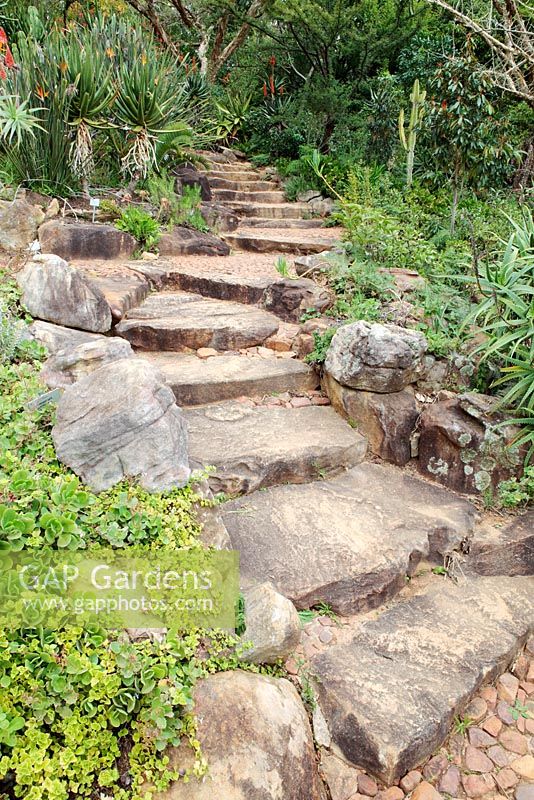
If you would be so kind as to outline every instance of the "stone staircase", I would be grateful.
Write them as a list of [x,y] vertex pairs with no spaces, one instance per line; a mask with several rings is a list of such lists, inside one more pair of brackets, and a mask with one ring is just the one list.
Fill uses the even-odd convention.
[[[479,577],[471,571],[466,553],[478,525],[478,513],[470,502],[405,470],[366,460],[366,440],[319,395],[317,373],[287,350],[276,352],[268,347],[285,323],[259,305],[272,278],[231,273],[232,256],[227,259],[230,271],[181,265],[139,265],[158,289],[129,310],[115,329],[164,374],[188,420],[191,464],[216,469],[209,479],[212,490],[233,496],[220,508],[231,546],[240,552],[243,580],[270,583],[301,610],[326,602],[344,621],[344,637],[308,659],[307,669],[318,700],[316,738],[350,764],[367,770],[389,785],[432,754],[481,684],[509,665],[534,627],[534,580],[522,577]],[[208,172],[215,199],[238,211],[247,222],[225,238],[236,248],[298,254],[331,247],[332,238],[322,238],[321,221],[306,218],[303,204],[284,203],[284,196],[247,163],[215,158]],[[429,570],[447,559],[463,564],[456,583]],[[321,718],[328,733],[318,734]]]
[[[249,163],[242,160],[228,163],[212,160],[206,173],[209,180],[214,201],[225,204],[244,218],[236,232],[225,234],[224,238],[232,248],[240,250],[299,254],[303,255],[321,252],[331,246],[336,234],[329,235],[329,229],[324,229],[324,220],[313,217],[310,207],[305,203],[287,203],[283,192],[275,181],[267,179]],[[307,230],[308,234],[302,234],[301,230]]]

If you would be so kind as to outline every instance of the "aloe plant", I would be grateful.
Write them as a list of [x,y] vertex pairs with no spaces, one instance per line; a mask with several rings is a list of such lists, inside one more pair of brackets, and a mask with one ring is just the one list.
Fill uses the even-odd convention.
[[407,154],[406,186],[410,188],[413,181],[413,174],[415,151],[417,139],[417,134],[421,124],[424,113],[424,107],[426,96],[426,91],[421,90],[419,82],[416,78],[414,82],[410,96],[411,104],[411,109],[409,123],[406,130],[404,109],[400,108],[399,119],[399,134],[401,143]]

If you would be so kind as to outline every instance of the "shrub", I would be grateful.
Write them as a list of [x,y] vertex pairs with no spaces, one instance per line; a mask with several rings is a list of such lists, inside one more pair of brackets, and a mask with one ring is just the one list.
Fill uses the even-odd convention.
[[131,206],[122,211],[121,216],[114,224],[120,230],[130,233],[137,241],[143,250],[150,250],[156,246],[160,236],[160,228],[158,222],[147,213],[133,206]]

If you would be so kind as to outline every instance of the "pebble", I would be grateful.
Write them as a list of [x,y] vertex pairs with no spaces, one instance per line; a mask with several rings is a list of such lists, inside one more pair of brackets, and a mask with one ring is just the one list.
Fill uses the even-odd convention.
[[327,644],[331,643],[334,638],[334,634],[330,628],[323,628],[320,632],[318,638],[323,644]]
[[489,706],[493,708],[497,702],[497,691],[495,687],[491,686],[484,686],[480,691],[480,696],[487,702]]
[[517,731],[508,728],[503,730],[499,737],[500,742],[504,748],[520,755],[525,755],[528,750],[528,745],[526,737],[525,737]]
[[481,697],[475,697],[468,705],[465,710],[464,715],[475,722],[478,722],[484,718],[488,710],[487,702]]
[[516,773],[510,768],[504,768],[497,774],[495,778],[498,786],[503,791],[509,790],[517,784],[519,779]]
[[516,787],[515,794],[515,800],[534,800],[534,784],[529,784],[521,783]]
[[428,781],[423,781],[417,785],[411,796],[411,800],[441,800],[441,795]]
[[450,766],[442,777],[438,787],[439,791],[456,798],[460,785],[460,779],[461,781],[460,771],[457,766]]
[[[376,800],[403,800],[404,796],[404,792],[397,786],[392,786],[385,790],[380,791],[376,796]],[[359,789],[359,783],[358,786]]]
[[491,772],[494,767],[493,762],[479,749],[468,744],[465,754],[465,765],[471,772],[486,773]]
[[359,793],[368,797],[374,797],[378,792],[378,786],[375,780],[371,777],[366,774],[361,774],[358,778],[358,791]]
[[502,728],[503,722],[495,716],[491,716],[486,719],[481,725],[482,729],[490,735],[494,737],[498,736]]
[[500,676],[497,682],[497,691],[499,699],[513,705],[516,699],[519,686],[519,679],[510,673],[505,673]]
[[512,757],[511,758],[510,754],[499,745],[495,745],[497,746],[492,747],[487,750],[487,754],[497,767],[506,767],[510,762]]
[[440,754],[430,759],[423,769],[423,775],[426,780],[431,781],[437,781],[444,773],[446,771],[449,764],[447,757],[445,754]]
[[311,406],[312,402],[310,398],[306,397],[294,397],[291,401],[291,406],[294,408],[301,408]]
[[527,658],[524,654],[520,654],[516,660],[513,667],[513,673],[520,681],[524,681],[527,677],[529,669],[529,662]]
[[413,791],[419,784],[422,780],[422,773],[416,770],[412,770],[405,775],[400,781],[400,785],[404,792],[409,793]]
[[534,756],[530,755],[526,755],[521,758],[514,760],[510,765],[512,769],[516,773],[521,777],[534,782]]
[[329,406],[330,402],[329,398],[322,396],[316,396],[312,398],[312,404],[318,406]]
[[212,348],[199,348],[196,352],[197,356],[202,359],[207,359],[205,358],[213,357],[218,355],[218,351]]
[[514,720],[511,713],[510,706],[507,702],[501,701],[497,704],[497,714],[500,719],[507,725],[512,725],[514,722]]
[[493,791],[495,787],[495,784],[492,776],[488,774],[480,775],[471,774],[462,776],[462,782],[464,790],[468,797],[473,798],[478,798]]
[[470,744],[475,747],[488,747],[497,744],[497,739],[485,731],[477,727],[473,727],[469,729],[468,735]]

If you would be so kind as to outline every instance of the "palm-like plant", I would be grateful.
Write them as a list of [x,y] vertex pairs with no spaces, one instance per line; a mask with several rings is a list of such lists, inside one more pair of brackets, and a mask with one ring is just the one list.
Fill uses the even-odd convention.
[[44,130],[39,117],[36,115],[43,110],[41,107],[29,108],[29,100],[21,101],[19,97],[15,95],[0,95],[0,138],[9,146],[15,145],[18,147],[21,145],[24,135],[28,134],[35,137],[35,129]]
[[475,351],[482,354],[481,361],[496,361],[500,366],[501,375],[493,385],[508,387],[498,405],[518,408],[518,416],[512,421],[526,428],[517,440],[517,444],[528,445],[527,462],[534,456],[534,221],[532,212],[525,210],[523,222],[519,225],[511,220],[514,230],[508,241],[500,263],[486,265],[477,277],[477,284],[484,298],[468,320],[468,324],[477,324],[487,338]]

